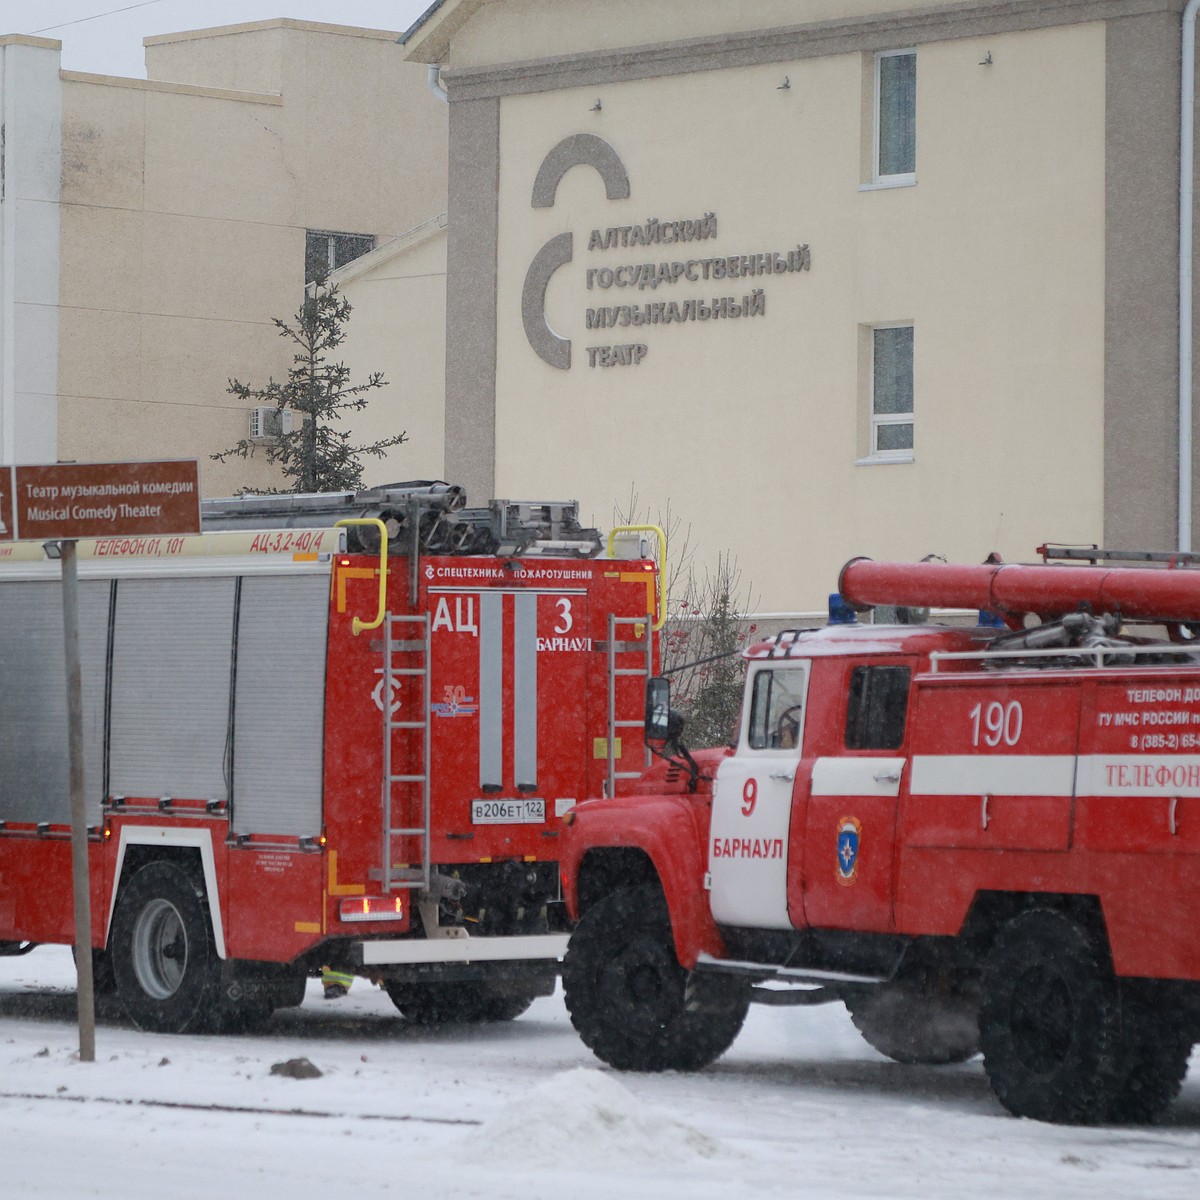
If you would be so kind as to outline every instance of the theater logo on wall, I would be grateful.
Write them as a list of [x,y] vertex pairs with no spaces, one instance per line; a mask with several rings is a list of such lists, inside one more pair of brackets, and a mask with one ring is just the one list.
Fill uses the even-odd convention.
[[[587,263],[583,275],[587,296],[585,328],[596,333],[585,348],[587,367],[637,366],[652,352],[652,338],[670,335],[657,328],[687,323],[711,323],[757,319],[767,315],[767,281],[811,270],[810,245],[800,242],[790,249],[728,254],[718,250],[718,214],[710,211],[697,216],[591,229],[587,242]],[[567,371],[572,365],[572,341],[555,333],[546,320],[545,293],[553,273],[574,261],[574,233],[565,231],[547,241],[529,264],[522,291],[522,318],[529,345],[550,366]],[[582,164],[594,168],[610,201],[630,198],[630,182],[625,166],[613,147],[596,135],[581,133],[563,139],[545,156],[532,187],[532,208],[553,207],[559,182],[570,168]]]

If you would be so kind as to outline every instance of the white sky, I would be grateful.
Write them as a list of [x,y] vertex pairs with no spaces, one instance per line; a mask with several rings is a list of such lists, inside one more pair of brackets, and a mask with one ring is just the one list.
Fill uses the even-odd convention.
[[63,41],[62,64],[65,69],[131,77],[145,77],[142,39],[146,36],[284,17],[404,32],[429,5],[430,0],[148,0],[0,0],[0,35],[15,33],[34,34]]

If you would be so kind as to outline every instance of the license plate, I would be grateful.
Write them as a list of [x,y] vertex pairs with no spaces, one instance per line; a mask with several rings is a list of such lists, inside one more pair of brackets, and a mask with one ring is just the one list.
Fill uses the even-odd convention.
[[545,799],[522,799],[484,799],[472,801],[471,818],[473,824],[494,824],[545,823]]

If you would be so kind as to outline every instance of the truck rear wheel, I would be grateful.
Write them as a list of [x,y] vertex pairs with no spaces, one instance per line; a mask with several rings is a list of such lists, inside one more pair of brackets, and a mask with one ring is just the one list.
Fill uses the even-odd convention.
[[[257,996],[231,995],[229,989],[225,989],[216,1010],[210,1014],[205,1026],[210,1032],[232,1034],[256,1033],[262,1030],[268,1023],[274,1011],[269,997]],[[236,986],[232,991],[237,992]]]
[[118,995],[128,1015],[138,1027],[146,1031],[182,1033],[206,1028],[219,1014],[220,968],[203,888],[191,872],[171,862],[153,862],[136,871],[123,890],[112,922],[111,957]]
[[1117,1123],[1137,1124],[1150,1122],[1171,1104],[1179,1092],[1187,1072],[1192,1046],[1191,1034],[1185,1027],[1182,1015],[1168,1005],[1155,1005],[1150,997],[1138,997],[1122,993],[1122,1042],[1124,1055],[1122,1084],[1110,1102],[1107,1119]]
[[424,983],[418,984],[386,982],[385,987],[389,996],[405,1018],[416,1024],[431,1025],[450,1023],[473,1023],[514,1020],[528,1009],[534,997],[528,995],[496,992],[481,983]]
[[1104,1120],[1119,1089],[1122,1073],[1121,1009],[1118,988],[1102,947],[1088,931],[1059,911],[1038,908],[1014,918],[1001,928],[984,967],[980,1030],[985,1069],[994,1092],[1005,1107],[1015,1115],[1061,1123],[1092,1123]]
[[614,891],[587,911],[572,935],[562,969],[565,1000],[574,1027],[595,1055],[617,1069],[645,1071],[696,1070],[714,1061],[731,1045],[741,1027],[748,1008],[749,992],[743,983],[717,976],[692,976],[677,962],[668,911],[660,889],[650,885]]
[[847,997],[845,1001],[853,1022],[865,1041],[880,1053],[900,1064],[945,1065],[967,1061],[979,1053],[978,1002],[956,991],[941,992],[924,980],[900,980],[871,991]]

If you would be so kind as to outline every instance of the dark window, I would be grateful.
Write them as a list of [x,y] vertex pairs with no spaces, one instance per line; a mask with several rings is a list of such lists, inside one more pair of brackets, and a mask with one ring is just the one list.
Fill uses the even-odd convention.
[[310,283],[321,269],[327,274],[369,252],[375,247],[375,237],[366,235],[319,231],[308,231],[306,242],[305,280]]
[[877,150],[876,179],[912,175],[915,171],[915,99],[916,53],[911,50],[881,53],[877,58]]
[[911,668],[900,666],[879,667],[856,667],[852,672],[849,691],[846,730],[846,745],[848,749],[878,750],[899,748],[903,742]]
[[909,458],[914,447],[914,387],[913,382],[914,328],[910,325],[876,327],[873,331],[872,420],[872,455],[883,457],[904,455]]

